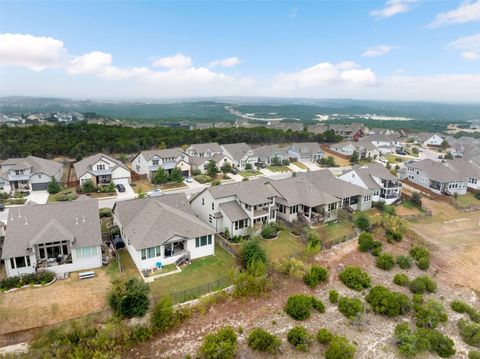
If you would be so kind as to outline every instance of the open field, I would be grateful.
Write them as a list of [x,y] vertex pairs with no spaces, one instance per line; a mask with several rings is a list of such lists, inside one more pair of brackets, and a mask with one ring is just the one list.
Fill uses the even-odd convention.
[[297,254],[304,251],[304,245],[301,238],[297,238],[293,236],[286,230],[282,230],[279,234],[277,239],[273,240],[265,240],[261,239],[260,242],[261,247],[265,249],[269,261],[274,261],[283,258],[287,258],[290,256]]

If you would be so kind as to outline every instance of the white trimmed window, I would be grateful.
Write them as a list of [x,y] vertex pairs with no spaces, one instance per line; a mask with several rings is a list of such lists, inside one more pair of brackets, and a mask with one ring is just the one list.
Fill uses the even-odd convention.
[[195,245],[197,248],[200,247],[213,244],[212,243],[212,235],[206,235],[208,236],[203,236],[195,238]]
[[141,258],[142,260],[149,259],[162,256],[161,255],[161,247],[159,246],[155,246],[157,247],[152,247],[144,249],[141,250]]
[[77,248],[75,249],[76,255],[76,257],[80,259],[93,257],[93,256],[97,255],[97,247],[95,246],[91,246],[93,247],[87,247]]

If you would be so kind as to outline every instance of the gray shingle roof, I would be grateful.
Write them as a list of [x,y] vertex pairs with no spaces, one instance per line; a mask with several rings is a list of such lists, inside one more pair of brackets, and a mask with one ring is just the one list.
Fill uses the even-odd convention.
[[36,205],[19,207],[10,209],[8,220],[8,225],[2,255],[2,259],[18,256],[24,256],[27,254],[26,250],[34,244],[49,242],[60,240],[73,240],[72,247],[76,248],[101,245],[102,241],[99,216],[98,211],[98,201],[93,199],[88,200],[67,202],[54,203],[45,205]]
[[273,157],[277,155],[281,157],[288,157],[288,154],[286,150],[277,146],[278,145],[265,145],[254,149],[254,155],[259,157],[262,158],[269,158]]
[[419,161],[411,162],[405,166],[421,170],[425,172],[429,178],[429,179],[440,182],[465,181],[466,179],[466,175],[458,173],[448,167],[445,163],[435,161],[428,159]]
[[231,157],[232,155],[232,159],[236,161],[240,161],[251,149],[246,143],[231,143],[233,144],[228,144],[222,145],[222,147]]
[[161,159],[174,157],[175,158],[179,156],[184,152],[182,148],[178,147],[179,148],[159,149],[142,151],[141,153],[147,161],[151,159],[152,157],[157,156]]
[[358,172],[356,173],[359,173],[371,175],[378,177],[382,179],[393,181],[398,181],[398,178],[392,174],[389,170],[387,170],[385,166],[380,163],[376,162],[370,162],[370,163],[362,165],[357,165],[352,168]]
[[342,180],[336,177],[328,170],[321,170],[319,171],[311,171],[302,173],[296,176],[306,176],[309,180],[312,183],[324,191],[338,198],[344,198],[361,195],[368,195],[369,191],[361,187]]
[[199,153],[202,153],[207,151],[210,150],[214,152],[221,152],[221,148],[219,144],[215,142],[210,142],[212,143],[205,143],[193,144],[188,147],[188,149],[193,149]]
[[198,166],[204,164],[205,162],[209,162],[211,160],[218,164],[227,156],[218,153],[211,157],[204,157],[190,156],[189,159],[189,163]]
[[249,218],[248,215],[238,202],[234,200],[231,201],[222,203],[219,206],[230,220],[233,222]]
[[178,236],[190,239],[206,235],[213,234],[214,230],[205,224],[194,215],[189,202],[184,194],[171,194],[150,198],[130,200],[117,202],[115,206],[114,211],[121,224],[123,231],[127,238],[137,250],[148,248],[160,245],[166,242],[174,236]]
[[50,160],[48,160],[33,156],[29,156],[25,158],[11,158],[6,160],[1,163],[1,166],[14,165],[8,168],[15,169],[23,169],[32,168],[34,173],[44,173],[49,176],[53,176],[63,169],[63,164]]
[[480,179],[480,165],[474,161],[470,159],[462,158],[454,158],[456,159],[446,161],[446,165],[453,170],[458,173],[469,178],[473,178]]
[[265,203],[269,201],[269,198],[273,197],[277,194],[264,186],[264,181],[261,179],[249,181],[233,183],[210,187],[207,189],[215,199],[223,198],[233,196],[237,196],[241,202],[251,205],[255,205]]
[[288,150],[293,152],[298,153],[301,155],[312,155],[321,152],[323,152],[319,144],[315,142],[307,142],[303,143],[294,143],[288,147]]
[[74,166],[77,178],[90,171],[92,171],[92,165],[99,161],[100,159],[104,158],[116,164],[112,169],[113,170],[117,168],[117,167],[121,167],[127,170],[129,170],[125,164],[118,160],[110,156],[106,155],[102,153],[97,154],[93,155],[83,159],[80,161],[75,163]]

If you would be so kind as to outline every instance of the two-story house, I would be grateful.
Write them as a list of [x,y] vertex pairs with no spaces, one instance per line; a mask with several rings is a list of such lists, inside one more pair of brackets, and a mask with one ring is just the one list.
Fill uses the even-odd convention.
[[215,231],[195,216],[192,210],[190,203],[184,194],[170,194],[151,198],[137,199],[117,202],[113,208],[114,216],[114,221],[120,228],[126,247],[139,271],[143,273],[148,272],[154,274],[155,270],[160,269],[164,266],[207,256],[214,255],[214,237]]
[[316,162],[324,157],[324,153],[319,144],[315,142],[310,142],[308,143],[294,143],[289,146],[287,150],[289,157],[294,159],[297,161],[305,161]]
[[188,147],[185,152],[186,152],[188,156],[195,157],[212,157],[216,154],[222,154],[222,150],[221,146],[217,143],[201,143],[199,144],[193,144]]
[[254,151],[245,143],[233,143],[231,144],[226,144],[221,146],[222,152],[230,158],[231,158],[233,163],[233,167],[244,171],[247,164],[254,165],[254,163],[258,162],[258,157],[254,156]]
[[192,208],[196,216],[206,223],[217,232],[228,232],[231,236],[238,235],[244,236],[248,233],[248,229],[256,224],[275,222],[276,218],[275,203],[275,199],[276,193],[265,186],[263,181],[259,180],[249,181],[210,187],[203,190],[190,199]]
[[190,166],[187,154],[183,150],[182,148],[171,148],[169,149],[161,149],[142,151],[134,157],[131,163],[131,167],[133,171],[141,175],[146,175],[151,181],[157,171],[160,167],[170,173],[173,168],[180,168],[184,176],[186,177],[190,175],[191,166]]
[[196,156],[189,157],[189,163],[191,167],[192,172],[197,171],[204,173],[207,171],[210,161],[213,161],[218,169],[220,170],[222,166],[228,163],[233,169],[233,163],[232,159],[228,156],[224,154],[216,154],[210,157],[194,157]]
[[480,189],[480,164],[473,159],[469,158],[456,158],[452,160],[448,160],[445,162],[446,166],[455,171],[455,172],[464,176],[467,178],[467,187],[469,187],[476,190]]
[[442,144],[444,139],[441,135],[433,133],[419,133],[415,138],[416,142],[424,147],[438,147]]
[[64,172],[63,165],[57,162],[40,158],[33,156],[29,156],[24,158],[13,158],[5,160],[0,163],[0,192],[4,192],[9,193],[18,190],[25,190],[32,191],[48,189],[48,183],[54,178],[60,183]]
[[24,206],[10,209],[8,216],[8,224],[1,258],[5,263],[6,272],[9,277],[37,272],[43,270],[58,273],[64,273],[102,267],[102,254],[101,247],[102,241],[100,225],[98,214],[98,201],[91,199],[69,202],[62,202],[43,205]]
[[401,196],[402,185],[398,178],[385,168],[381,163],[372,162],[367,164],[355,166],[350,170],[341,175],[339,178],[343,180],[369,190],[372,196],[372,200],[376,202],[381,201],[390,204],[398,200]]
[[445,163],[433,161],[429,159],[418,161],[405,163],[405,177],[412,182],[440,194],[454,195],[455,193],[460,194],[466,194],[468,182],[467,175],[458,172],[448,167]]
[[91,180],[95,185],[106,184],[112,182],[115,184],[129,184],[131,179],[130,171],[126,165],[120,161],[110,156],[101,153],[85,158],[74,164],[75,174],[81,186],[86,181]]

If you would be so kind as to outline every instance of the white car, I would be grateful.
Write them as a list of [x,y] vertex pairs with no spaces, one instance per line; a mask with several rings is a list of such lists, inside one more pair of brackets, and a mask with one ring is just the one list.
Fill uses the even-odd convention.
[[379,161],[383,163],[387,163],[388,161],[383,157],[379,157]]
[[192,183],[192,178],[190,177],[186,177],[185,180],[185,182],[190,183]]
[[162,189],[157,189],[147,192],[147,196],[150,197],[154,197],[162,195],[164,193],[160,190]]

